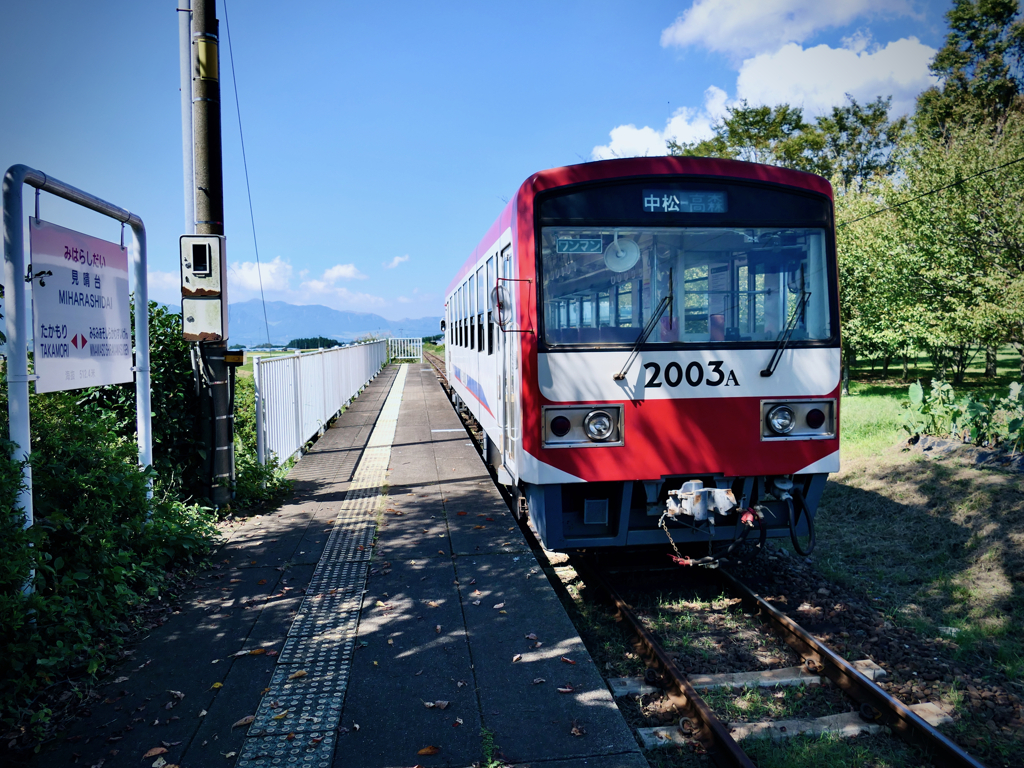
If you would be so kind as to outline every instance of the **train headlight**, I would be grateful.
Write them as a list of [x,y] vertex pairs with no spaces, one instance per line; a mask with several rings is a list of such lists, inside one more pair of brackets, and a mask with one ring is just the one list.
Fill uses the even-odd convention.
[[793,430],[796,420],[793,409],[785,405],[780,405],[771,409],[768,413],[766,418],[769,428],[775,433],[781,435],[787,434]]
[[606,440],[613,434],[614,428],[614,422],[612,417],[607,411],[601,410],[593,410],[585,417],[583,422],[584,430],[590,439],[596,441],[602,441]]

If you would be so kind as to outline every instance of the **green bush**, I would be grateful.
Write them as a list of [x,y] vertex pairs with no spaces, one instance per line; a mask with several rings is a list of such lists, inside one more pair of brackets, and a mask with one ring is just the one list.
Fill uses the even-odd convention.
[[273,501],[280,498],[292,488],[291,482],[285,479],[283,470],[275,456],[271,455],[266,465],[258,464],[255,413],[255,386],[252,378],[239,376],[235,382],[234,420],[236,485],[234,503],[237,508],[248,508]]
[[[205,458],[198,430],[198,420],[202,408],[195,386],[191,360],[191,345],[182,338],[180,316],[151,301],[149,308],[150,332],[150,363],[153,446],[153,463],[158,484],[185,498],[201,498]],[[116,434],[135,441],[137,425],[136,388],[134,382],[122,385],[93,388],[80,397],[95,419],[113,417],[113,429]],[[134,302],[132,327],[134,343]]]
[[[216,537],[211,511],[185,505],[171,496],[146,497],[153,470],[138,467],[136,442],[116,435],[116,415],[83,417],[83,405],[72,392],[32,395],[33,435],[31,459],[35,524],[24,531],[24,515],[14,508],[21,467],[11,459],[10,444],[0,454],[0,563],[0,627],[0,718],[9,727],[45,728],[48,712],[35,698],[42,690],[61,680],[93,676],[101,670],[132,630],[133,610],[158,593],[172,567],[196,563],[208,552]],[[30,596],[22,592],[26,582],[35,589]]]
[[919,381],[909,387],[909,401],[902,426],[912,436],[921,434],[955,438],[978,445],[1020,450],[1024,444],[1024,401],[1021,397],[1022,385],[1018,382],[1011,383],[1007,396],[994,396],[976,400],[969,397],[957,398],[952,386],[941,380],[932,380],[929,392],[925,392]]

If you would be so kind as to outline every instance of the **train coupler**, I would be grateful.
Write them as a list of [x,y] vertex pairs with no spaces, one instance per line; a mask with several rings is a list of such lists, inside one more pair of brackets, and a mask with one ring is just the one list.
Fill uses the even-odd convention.
[[666,503],[666,514],[673,518],[681,515],[691,517],[696,521],[707,520],[711,514],[725,515],[737,506],[735,495],[731,489],[709,488],[704,488],[702,481],[697,480],[685,482],[679,490],[674,490],[667,492],[669,497]]

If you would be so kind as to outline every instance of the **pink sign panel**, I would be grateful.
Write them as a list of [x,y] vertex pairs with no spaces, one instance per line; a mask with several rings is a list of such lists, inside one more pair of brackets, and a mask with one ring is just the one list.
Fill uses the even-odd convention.
[[51,392],[133,381],[127,250],[121,246],[30,217],[31,262],[33,274],[48,273],[32,281],[36,392]]

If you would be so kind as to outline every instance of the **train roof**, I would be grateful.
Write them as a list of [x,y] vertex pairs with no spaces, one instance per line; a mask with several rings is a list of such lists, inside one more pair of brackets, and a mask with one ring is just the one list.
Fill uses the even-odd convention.
[[523,183],[481,240],[448,286],[446,296],[450,294],[486,250],[490,249],[504,231],[511,226],[519,203],[532,202],[534,196],[549,189],[589,182],[640,177],[655,174],[710,176],[726,179],[772,183],[821,194],[832,200],[832,187],[828,180],[815,174],[774,166],[728,159],[672,156],[625,158],[591,162],[549,169],[535,173]]

